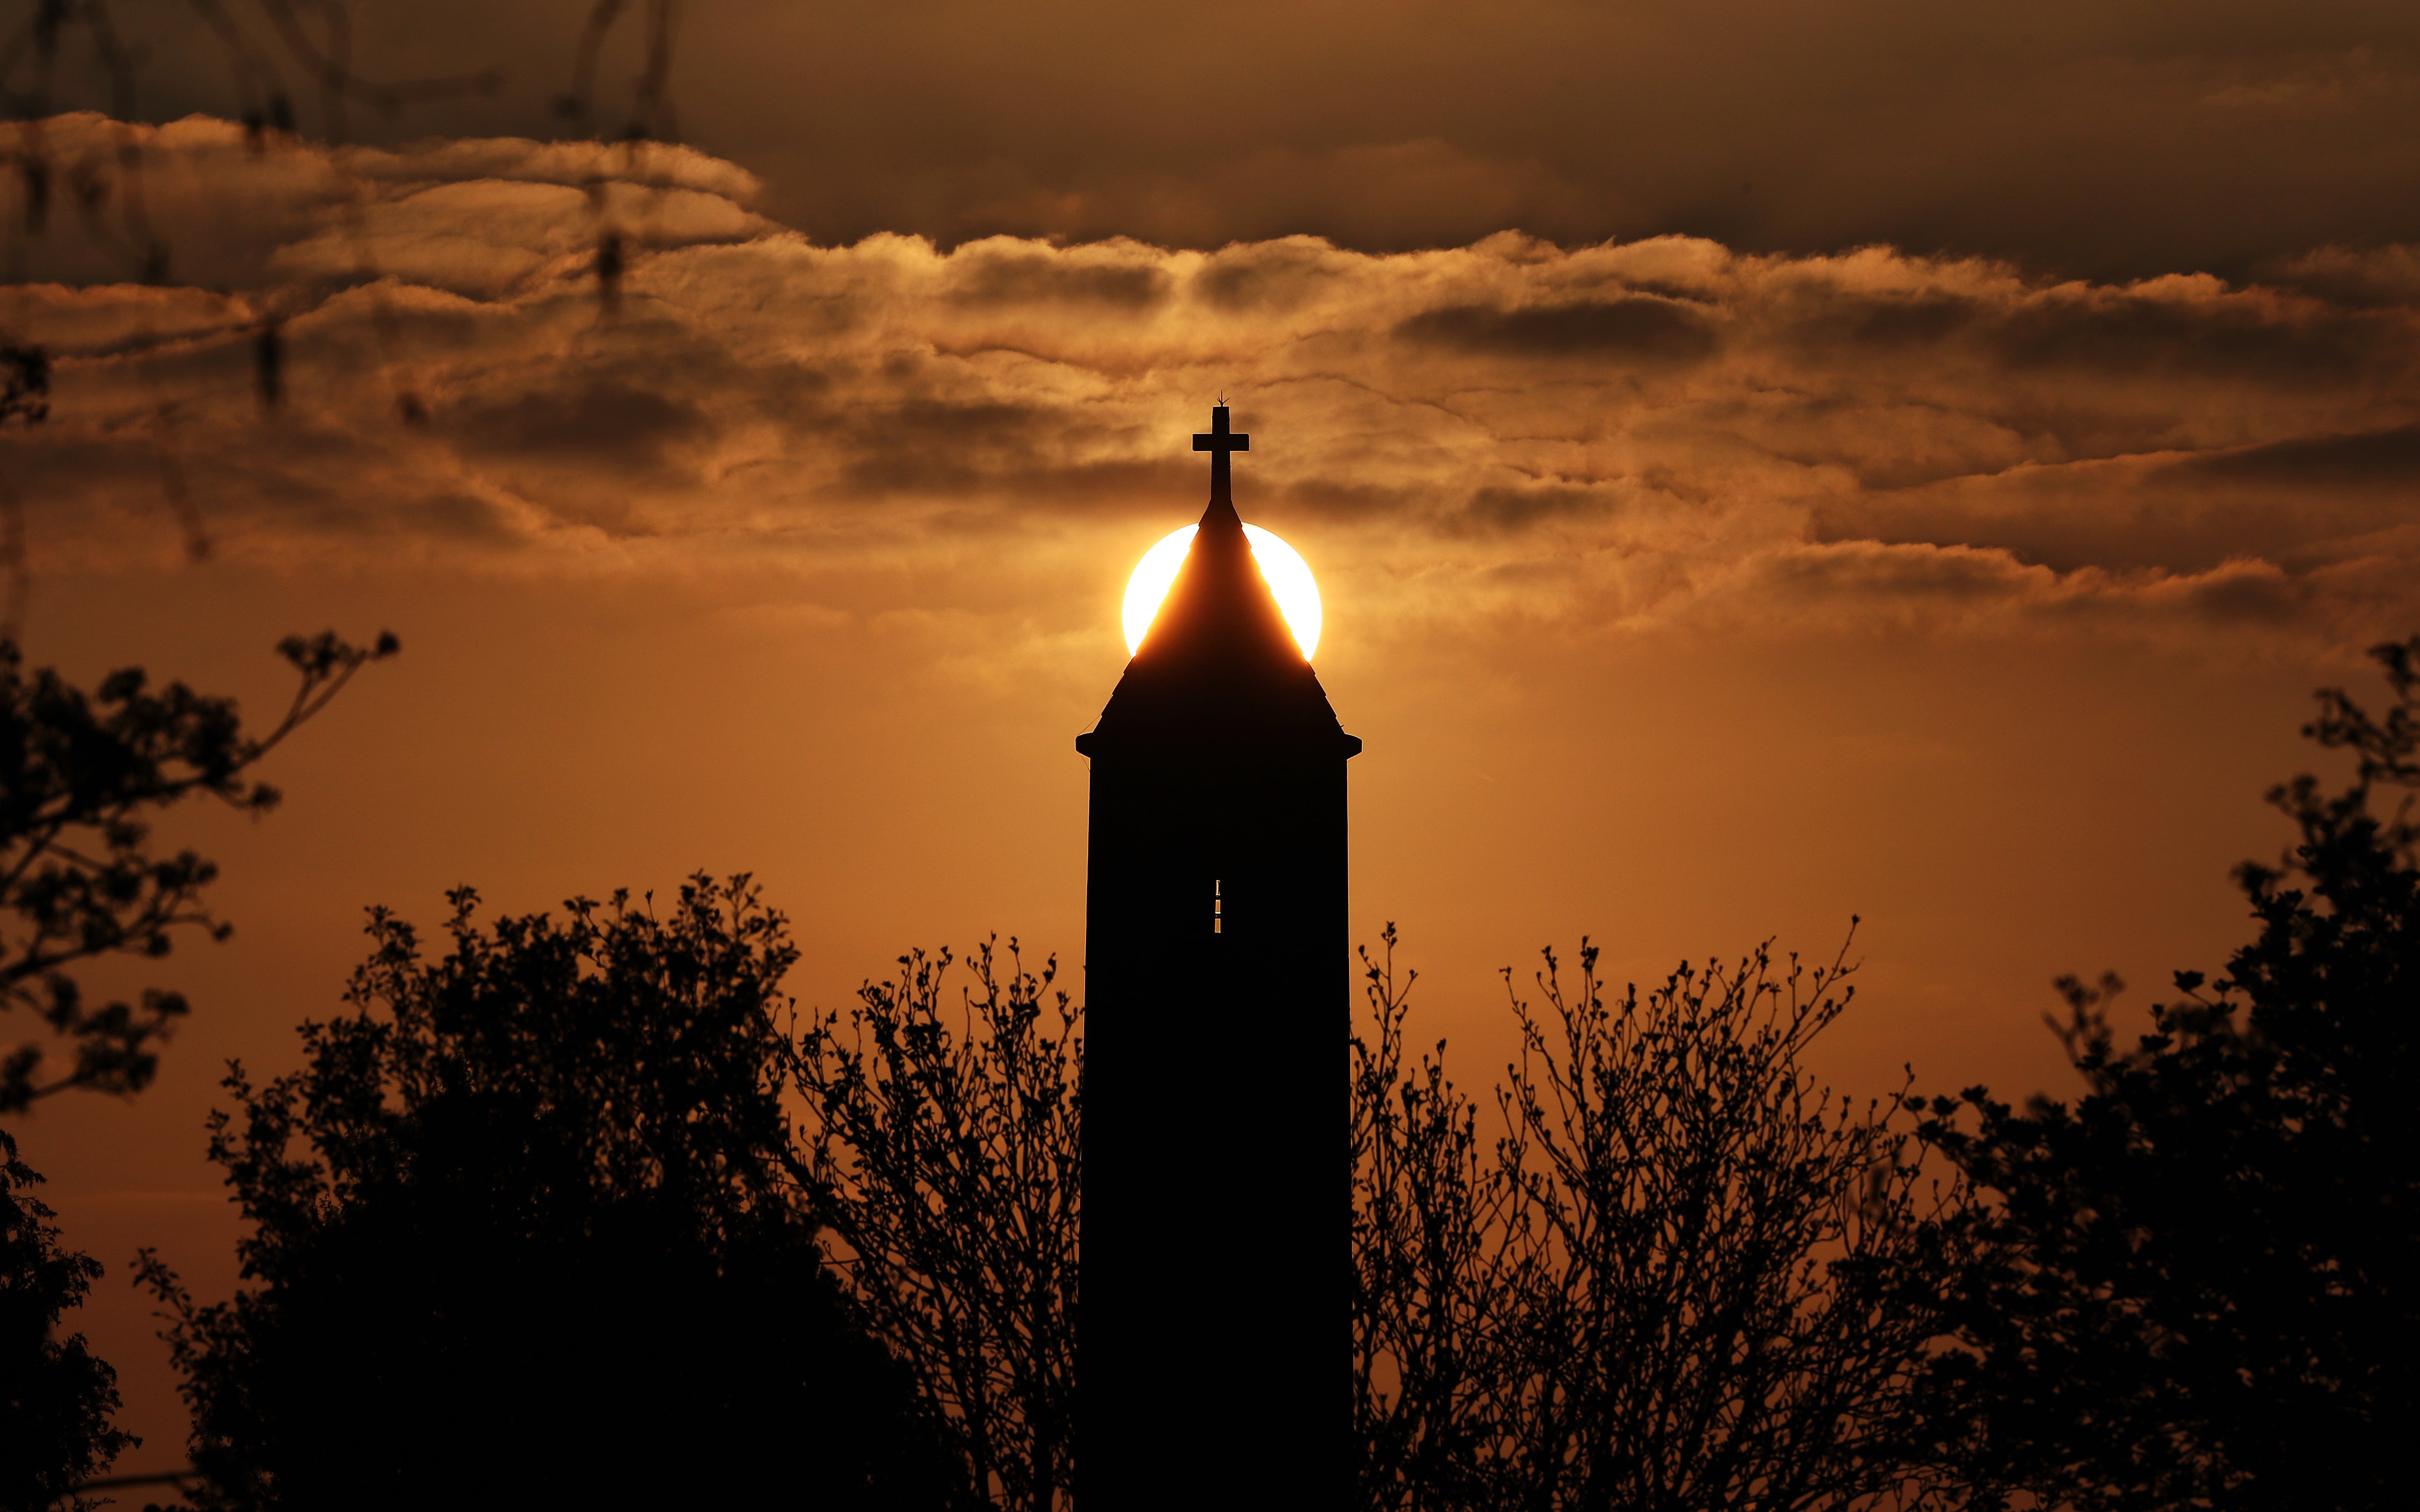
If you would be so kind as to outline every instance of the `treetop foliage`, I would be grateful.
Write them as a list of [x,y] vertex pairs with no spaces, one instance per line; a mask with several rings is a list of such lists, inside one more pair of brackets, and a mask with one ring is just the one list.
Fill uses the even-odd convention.
[[[226,1168],[257,1231],[241,1252],[248,1271],[270,1280],[280,1274],[275,1243],[308,1231],[323,1205],[455,1174],[414,1164],[472,1155],[490,1169],[508,1163],[528,1182],[529,1222],[587,1220],[620,1199],[642,1198],[718,1239],[732,1223],[790,1200],[778,1153],[786,1144],[779,983],[797,956],[781,923],[744,875],[723,884],[701,876],[685,882],[666,917],[617,892],[606,905],[575,896],[560,919],[541,913],[478,922],[476,890],[452,890],[442,957],[427,959],[417,928],[382,907],[369,911],[370,957],[354,971],[345,996],[354,1013],[301,1029],[307,1068],[255,1089],[238,1065],[225,1081],[243,1115],[214,1115],[210,1158]],[[475,1117],[483,1127],[438,1130],[429,1120]]]
[[530,1505],[534,1500],[666,1504],[799,1496],[839,1508],[940,1507],[955,1482],[904,1370],[857,1322],[815,1240],[818,1218],[788,1175],[787,1051],[778,983],[795,957],[783,922],[747,880],[698,877],[661,913],[625,896],[480,925],[475,893],[457,889],[441,956],[432,959],[411,925],[373,910],[370,958],[353,974],[346,1017],[303,1026],[304,1068],[256,1086],[235,1066],[225,1082],[238,1107],[213,1116],[211,1146],[251,1227],[238,1248],[247,1286],[228,1302],[198,1305],[156,1257],[146,1261],[193,1412],[200,1507]]
[[2068,1017],[2055,1021],[2086,1090],[2072,1101],[2037,1096],[2021,1111],[1977,1088],[1929,1103],[1927,1131],[1982,1191],[1957,1226],[1973,1257],[1953,1287],[1959,1346],[1939,1362],[1945,1442],[1989,1505],[2020,1493],[2084,1507],[2368,1507],[2396,1504],[2405,1477],[2378,1449],[2412,1432],[2420,1394],[2420,1185],[2409,1155],[2420,1143],[2414,1053],[2420,1024],[2420,890],[2408,799],[2381,814],[2379,788],[2420,786],[2420,638],[2374,649],[2397,702],[2381,719],[2333,688],[2305,735],[2357,757],[2356,780],[2334,794],[2307,774],[2271,792],[2300,835],[2282,864],[2239,868],[2257,931],[2214,982],[2196,971],[2177,973],[2178,998],[2150,1007],[2150,1030],[2123,1047],[2108,1015],[2121,981],[2061,979]]

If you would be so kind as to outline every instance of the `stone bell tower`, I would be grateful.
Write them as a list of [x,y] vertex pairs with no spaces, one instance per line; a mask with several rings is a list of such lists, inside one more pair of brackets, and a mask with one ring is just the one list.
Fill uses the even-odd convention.
[[1194,448],[1213,453],[1212,494],[1181,569],[1094,729],[1076,741],[1091,762],[1078,1426],[1083,1502],[1095,1512],[1342,1506],[1348,1494],[1348,1192],[1345,1049],[1353,982],[1347,932],[1346,762],[1362,745],[1344,732],[1258,568],[1232,499],[1230,453],[1249,447],[1222,404]]

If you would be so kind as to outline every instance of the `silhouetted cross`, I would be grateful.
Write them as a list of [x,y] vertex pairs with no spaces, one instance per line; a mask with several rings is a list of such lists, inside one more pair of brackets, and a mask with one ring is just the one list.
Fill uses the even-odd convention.
[[1207,451],[1213,454],[1212,498],[1231,500],[1231,453],[1249,450],[1249,433],[1230,432],[1230,408],[1221,403],[1214,407],[1211,432],[1194,434],[1193,448],[1198,452]]

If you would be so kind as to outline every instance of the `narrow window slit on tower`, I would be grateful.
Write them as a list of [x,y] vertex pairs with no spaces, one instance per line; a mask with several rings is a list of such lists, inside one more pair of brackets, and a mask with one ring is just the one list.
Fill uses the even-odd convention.
[[1213,894],[1213,933],[1223,933],[1223,902],[1220,881],[1214,880]]

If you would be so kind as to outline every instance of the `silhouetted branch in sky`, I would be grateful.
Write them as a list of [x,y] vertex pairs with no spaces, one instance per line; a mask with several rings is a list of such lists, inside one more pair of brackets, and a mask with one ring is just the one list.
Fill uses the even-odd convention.
[[1938,1218],[1963,1198],[1924,1173],[1922,1144],[1890,1103],[1835,1102],[1803,1068],[1805,1048],[1848,1005],[1846,957],[1813,970],[1759,950],[1734,967],[1683,965],[1658,989],[1608,1000],[1585,941],[1575,982],[1551,951],[1536,979],[1541,1006],[1512,996],[1524,1051],[1496,1092],[1493,1147],[1481,1136],[1481,1112],[1443,1074],[1442,1047],[1412,1067],[1404,1047],[1410,977],[1395,978],[1391,927],[1368,972],[1373,1021],[1353,1042],[1355,1442],[1362,1504],[1373,1508],[1832,1507],[1934,1504],[1908,1402],[1940,1323],[1929,1284],[1943,1263]]
[[[133,130],[141,116],[138,74],[147,49],[123,32],[109,0],[29,0],[22,23],[0,43],[0,108],[17,121],[15,148],[6,155],[23,210],[10,228],[1,283],[23,280],[28,243],[48,234],[54,185],[63,184],[79,226],[136,282],[167,284],[173,249],[152,223],[144,189],[148,148]],[[333,145],[349,139],[348,107],[363,103],[390,116],[416,103],[497,92],[504,81],[492,68],[437,77],[380,81],[362,71],[353,56],[350,11],[341,0],[187,0],[225,57],[236,95],[235,109],[255,152],[284,151],[300,146],[289,75],[317,89],[322,138]],[[366,287],[380,370],[393,390],[394,413],[406,426],[424,426],[431,413],[375,258],[364,214],[375,188],[342,159],[330,155],[327,192],[353,254],[350,282]],[[644,169],[644,144],[678,135],[670,78],[676,14],[669,0],[648,0],[642,43],[645,64],[633,85],[628,125],[613,135],[628,147],[628,179],[647,189],[642,202],[650,215],[665,186]],[[211,533],[178,444],[178,405],[163,395],[147,364],[137,380],[149,394],[147,422],[156,445],[160,490],[194,563],[210,556]],[[289,389],[282,323],[326,293],[290,282],[252,295],[254,387],[264,417],[281,410]],[[601,318],[617,314],[623,273],[644,237],[634,237],[608,212],[609,174],[588,185],[596,220],[593,276]],[[23,613],[30,561],[22,501],[0,465],[0,565],[11,590],[0,633],[12,631]],[[59,162],[45,139],[43,121],[71,102],[101,105],[113,119],[114,148]],[[559,112],[589,128],[595,113],[597,55],[622,5],[605,0],[577,43],[571,92],[557,101]],[[45,374],[54,356],[39,333],[15,329],[19,310],[0,305],[0,339],[12,389],[30,361]],[[103,86],[97,101],[61,84],[62,51],[80,34]],[[42,418],[39,410],[0,408],[0,417]],[[157,333],[138,328],[130,344],[147,346]]]
[[[23,501],[5,466],[0,466],[0,574],[6,574],[5,603],[0,603],[0,641],[15,641],[29,585]],[[12,418],[29,426],[46,421],[50,408],[51,358],[39,346],[0,346],[0,429]]]
[[[679,134],[668,88],[675,19],[672,0],[645,0],[645,66],[635,83],[630,118],[619,134],[626,139],[671,140]],[[553,102],[555,113],[586,133],[596,134],[596,75],[600,50],[628,6],[628,0],[597,0],[577,42],[569,89]]]
[[[189,1007],[181,993],[148,989],[137,1003],[86,1004],[77,974],[111,955],[163,958],[184,930],[223,940],[231,930],[204,899],[217,868],[191,850],[159,856],[148,844],[152,817],[190,797],[208,795],[256,817],[276,806],[279,793],[248,773],[290,733],[322,710],[362,667],[397,650],[392,635],[363,650],[327,633],[280,644],[300,682],[283,718],[264,735],[246,736],[232,700],[197,695],[178,682],[154,692],[139,668],[113,673],[90,695],[47,669],[24,675],[14,642],[0,636],[0,1012],[27,1008],[53,1042],[23,1041],[0,1053],[0,1115],[23,1115],[40,1099],[74,1088],[131,1095],[150,1083],[162,1042]],[[81,1336],[54,1337],[62,1316],[80,1302],[102,1268],[88,1256],[60,1248],[49,1210],[28,1192],[41,1178],[18,1160],[15,1140],[0,1130],[0,1507],[87,1506],[70,1494],[134,1441],[109,1423],[118,1402],[112,1368],[90,1354]],[[69,1068],[45,1080],[41,1073],[54,1045],[72,1052]]]
[[164,957],[180,931],[224,940],[232,927],[211,912],[203,896],[217,875],[215,865],[190,850],[157,855],[149,845],[151,817],[193,796],[212,796],[245,815],[264,815],[280,801],[276,788],[248,777],[253,768],[298,727],[320,712],[362,667],[398,649],[391,634],[364,649],[329,634],[289,638],[278,647],[300,679],[283,717],[262,736],[246,736],[232,700],[197,694],[179,682],[153,691],[140,668],[114,672],[89,695],[47,669],[25,675],[14,645],[0,640],[0,1011],[25,1008],[74,1053],[67,1072],[43,1081],[44,1044],[24,1042],[0,1056],[0,1114],[21,1113],[39,1099],[74,1087],[130,1095],[149,1083],[159,1045],[188,1007],[181,993],[149,989],[138,1003],[86,1004],[74,970],[104,955]]
[[836,1258],[876,1331],[913,1370],[922,1395],[950,1431],[978,1503],[1020,1512],[1049,1512],[1073,1505],[1078,1265],[1081,1173],[1081,1009],[1055,989],[1055,958],[1036,975],[1025,971],[1014,939],[1002,962],[987,942],[970,964],[974,981],[953,1001],[945,981],[951,957],[902,956],[895,977],[865,985],[853,1010],[811,1016],[791,1049],[793,1073],[810,1109],[791,1166],[845,1249]]

